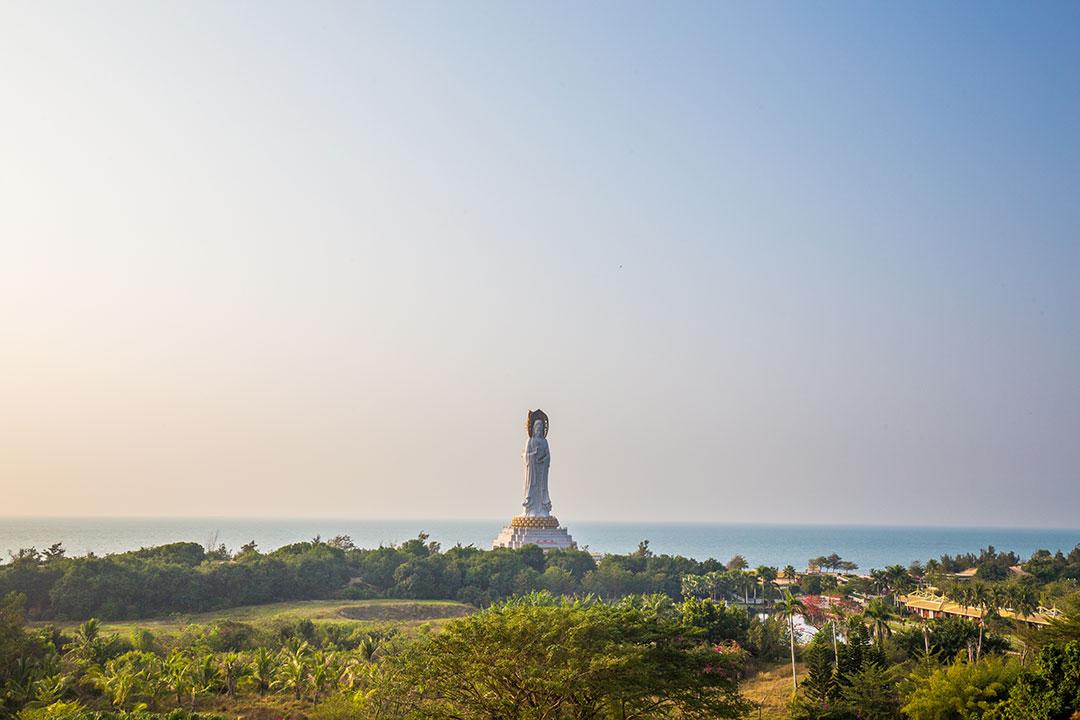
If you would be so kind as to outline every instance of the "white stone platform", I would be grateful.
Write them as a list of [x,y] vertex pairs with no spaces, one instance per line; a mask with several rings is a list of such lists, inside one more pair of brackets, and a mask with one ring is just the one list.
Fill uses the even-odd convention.
[[505,547],[515,549],[531,544],[536,545],[545,550],[567,549],[576,548],[576,544],[565,527],[558,526],[558,520],[552,517],[543,519],[553,521],[543,523],[546,527],[534,522],[527,522],[532,519],[519,517],[513,519],[501,532],[493,544],[493,548]]

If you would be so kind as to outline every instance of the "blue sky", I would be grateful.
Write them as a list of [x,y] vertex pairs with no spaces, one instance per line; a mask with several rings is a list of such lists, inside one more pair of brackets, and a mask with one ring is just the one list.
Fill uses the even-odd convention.
[[1075,4],[233,3],[6,4],[0,11],[0,333],[0,469],[12,514],[216,514],[498,518],[517,510],[524,411],[540,405],[551,414],[555,513],[569,518],[1077,526],[1080,486],[1080,12]]

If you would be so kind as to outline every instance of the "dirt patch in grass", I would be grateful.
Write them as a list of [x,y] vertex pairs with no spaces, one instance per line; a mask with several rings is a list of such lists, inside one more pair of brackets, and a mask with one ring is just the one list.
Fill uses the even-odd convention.
[[469,606],[454,604],[430,604],[406,602],[398,603],[383,603],[345,607],[341,608],[337,613],[342,617],[353,620],[368,621],[419,621],[445,619],[461,617],[471,614],[477,610]]

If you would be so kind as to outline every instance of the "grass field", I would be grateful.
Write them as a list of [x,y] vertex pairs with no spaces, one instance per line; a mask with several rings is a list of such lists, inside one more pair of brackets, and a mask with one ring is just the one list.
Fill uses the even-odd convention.
[[[208,613],[177,615],[161,618],[101,622],[101,630],[106,634],[115,633],[126,636],[137,628],[147,629],[156,634],[170,634],[178,632],[191,625],[203,625],[225,620],[237,621],[257,626],[265,626],[308,619],[314,622],[334,622],[377,625],[391,624],[406,629],[426,623],[436,626],[451,618],[464,616],[476,611],[472,606],[452,601],[398,600],[380,600],[354,601],[332,600],[301,601],[237,607]],[[67,628],[78,626],[79,622],[56,622],[58,626]]]
[[[789,704],[792,698],[792,686],[791,667],[789,661],[764,669],[740,683],[740,693],[758,707],[747,716],[747,720],[783,720],[789,716]],[[804,676],[805,668],[800,662],[797,668],[800,679]]]

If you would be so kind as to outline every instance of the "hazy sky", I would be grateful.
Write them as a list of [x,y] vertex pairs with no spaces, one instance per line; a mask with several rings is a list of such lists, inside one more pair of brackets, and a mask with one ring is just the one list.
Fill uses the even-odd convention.
[[541,3],[137,2],[3,2],[0,13],[0,514],[510,517],[520,505],[525,410],[539,405],[551,415],[553,509],[563,522],[596,519],[1080,526],[1080,3]]

